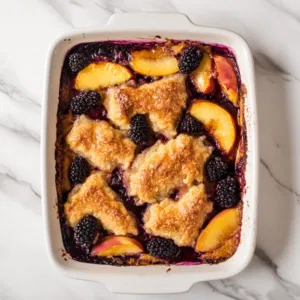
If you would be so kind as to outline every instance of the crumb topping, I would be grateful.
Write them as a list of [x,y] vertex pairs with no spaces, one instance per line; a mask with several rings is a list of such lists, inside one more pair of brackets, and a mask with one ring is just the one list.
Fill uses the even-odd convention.
[[120,131],[113,128],[108,122],[92,120],[82,114],[75,122],[71,130],[66,139],[68,145],[74,152],[82,156],[90,162],[93,166],[97,167],[101,170],[108,172],[110,172],[117,167],[128,168],[134,158],[135,144]]
[[128,85],[124,85],[120,87],[115,87],[109,88],[106,97],[104,101],[104,105],[107,110],[109,119],[116,125],[122,129],[129,129],[131,116],[132,117],[137,114],[148,114],[152,129],[156,132],[164,135],[169,138],[176,136],[176,129],[182,110],[186,106],[187,94],[185,83],[185,75],[181,74],[175,74],[156,81],[152,83],[144,84],[139,87],[133,87]]
[[208,214],[212,211],[213,207],[212,203],[207,201],[204,185],[201,184],[197,186],[193,186],[177,201],[167,198],[161,202],[150,206],[144,216],[144,227],[147,233],[165,238],[171,239],[179,246],[193,246],[199,234],[199,232]]
[[73,227],[86,215],[92,215],[100,221],[104,229],[117,235],[125,235],[129,234],[138,235],[138,229],[135,219],[127,210],[114,191],[108,186],[103,173],[98,171],[90,175],[83,184],[75,186],[69,195],[68,199],[64,206],[65,210],[65,214],[68,224]]
[[211,153],[211,148],[204,145],[203,138],[195,138],[181,133],[176,139],[169,140],[165,145],[160,140],[153,146],[136,157],[131,168],[125,174],[125,178],[128,188],[129,195],[136,197],[138,204],[147,203],[154,203],[162,200],[170,194],[173,189],[185,186],[190,186],[195,181],[199,183],[203,181],[203,171],[205,163]]

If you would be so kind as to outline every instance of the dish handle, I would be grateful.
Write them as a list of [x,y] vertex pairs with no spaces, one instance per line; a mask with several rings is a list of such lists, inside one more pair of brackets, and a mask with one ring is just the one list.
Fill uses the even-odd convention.
[[129,278],[123,277],[118,279],[117,275],[114,279],[100,281],[104,283],[108,290],[114,293],[137,294],[159,294],[180,293],[189,291],[192,286],[195,282],[186,280],[182,278],[176,280],[168,276],[165,278],[157,278],[149,277],[141,275],[142,276],[132,278],[130,275]]
[[186,15],[178,13],[116,13],[111,16],[108,22],[105,26],[105,28],[111,28],[121,30],[133,30],[135,31],[144,29],[149,31],[149,29],[154,30],[159,30],[170,29],[170,24],[176,24],[176,27],[180,28],[185,27],[193,27],[193,24]]

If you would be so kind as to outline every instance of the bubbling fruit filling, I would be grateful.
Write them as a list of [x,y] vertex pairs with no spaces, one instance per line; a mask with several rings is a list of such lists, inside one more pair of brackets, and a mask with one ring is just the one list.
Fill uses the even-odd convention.
[[236,251],[240,242],[242,218],[247,138],[244,117],[244,99],[247,91],[242,83],[234,53],[226,46],[205,44],[197,41],[155,39],[150,41],[107,41],[75,45],[66,56],[62,69],[57,117],[56,166],[56,183],[58,198],[58,210],[64,247],[72,259],[83,262],[120,266],[162,264],[213,264],[229,259]]

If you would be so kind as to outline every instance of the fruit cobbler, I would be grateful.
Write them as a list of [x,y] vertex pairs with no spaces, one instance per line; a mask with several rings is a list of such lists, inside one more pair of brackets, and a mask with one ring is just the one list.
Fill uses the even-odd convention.
[[244,118],[244,104],[245,88],[242,84],[235,56],[230,49],[219,45],[209,45],[194,41],[156,40],[150,41],[110,41],[82,44],[73,47],[66,56],[62,70],[57,118],[56,165],[56,182],[58,198],[58,210],[63,241],[66,252],[76,261],[112,265],[189,264],[218,263],[231,257],[239,246],[242,217],[242,200],[245,187],[244,177],[247,145]]

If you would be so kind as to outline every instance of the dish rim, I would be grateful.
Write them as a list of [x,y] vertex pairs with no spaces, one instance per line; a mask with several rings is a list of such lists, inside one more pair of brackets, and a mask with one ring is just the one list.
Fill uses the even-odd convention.
[[[62,35],[53,42],[48,55],[45,80],[42,115],[41,163],[43,212],[47,252],[53,266],[67,276],[80,279],[84,279],[102,282],[113,292],[130,293],[149,293],[154,294],[183,292],[189,290],[192,285],[200,281],[222,279],[235,275],[243,270],[251,260],[255,248],[256,230],[257,206],[258,156],[257,119],[253,60],[250,49],[244,40],[237,34],[226,30],[199,26],[192,23],[185,15],[169,13],[136,14],[114,14],[102,29],[96,27],[76,29]],[[246,120],[247,126],[247,136],[250,132],[251,139],[248,138],[248,145],[247,156],[251,151],[251,170],[247,170],[252,183],[246,182],[247,189],[246,194],[250,192],[250,198],[244,203],[242,233],[247,229],[247,246],[236,262],[227,264],[235,258],[236,254],[223,263],[215,265],[179,266],[170,266],[172,272],[166,272],[169,266],[136,266],[119,267],[89,264],[72,260],[65,261],[57,251],[57,232],[54,228],[54,219],[53,198],[51,204],[51,189],[56,191],[56,186],[50,183],[53,172],[54,151],[48,150],[53,148],[53,136],[55,131],[54,145],[56,138],[56,127],[50,126],[51,118],[55,110],[55,125],[56,121],[57,104],[54,108],[50,106],[54,87],[58,84],[53,84],[53,73],[59,68],[54,66],[54,57],[65,56],[66,52],[59,53],[61,45],[68,45],[69,49],[78,42],[71,45],[72,40],[79,38],[84,42],[90,42],[87,37],[94,35],[120,36],[111,38],[121,40],[126,34],[136,35],[135,40],[152,37],[159,33],[163,36],[177,35],[178,39],[183,39],[182,35],[190,36],[195,35],[217,37],[222,37],[226,40],[237,43],[243,52],[245,57],[242,62],[242,66],[247,72],[247,90],[246,105],[250,119]],[[249,216],[245,219],[245,209],[249,209]],[[244,221],[250,227],[245,229]],[[54,102],[58,102],[58,93]],[[241,67],[241,63],[237,58],[239,67]],[[243,239],[237,251],[238,252],[243,242]],[[204,42],[212,42],[198,38]],[[229,46],[236,52],[236,48]],[[244,79],[241,71],[242,82]],[[60,65],[59,74],[62,70]],[[104,40],[102,37],[97,40]],[[247,158],[247,168],[249,163]],[[59,229],[60,240],[61,234]],[[105,273],[105,277],[101,276]]]

